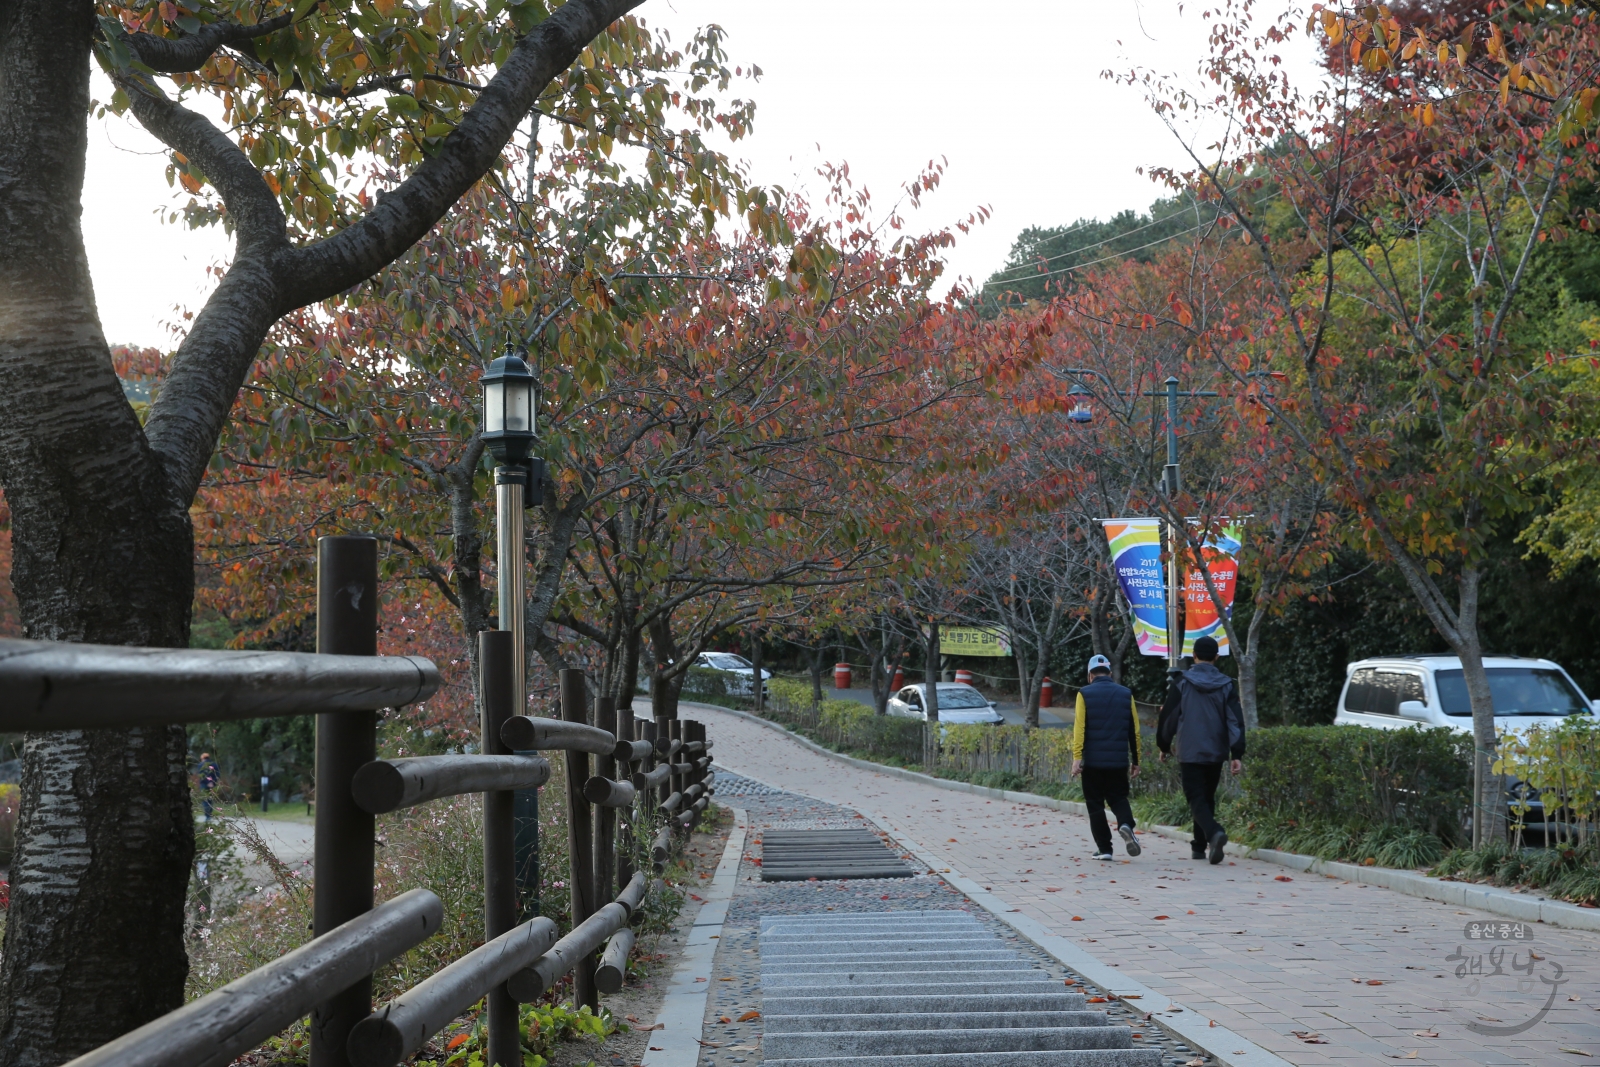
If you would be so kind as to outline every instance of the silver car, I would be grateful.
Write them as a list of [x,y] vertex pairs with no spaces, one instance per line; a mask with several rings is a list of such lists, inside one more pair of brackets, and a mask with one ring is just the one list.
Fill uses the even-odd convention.
[[[997,724],[1005,721],[992,702],[970,685],[963,683],[941,683],[937,687],[940,722],[947,724]],[[887,703],[887,714],[926,720],[925,685],[917,684],[905,687],[894,694]]]

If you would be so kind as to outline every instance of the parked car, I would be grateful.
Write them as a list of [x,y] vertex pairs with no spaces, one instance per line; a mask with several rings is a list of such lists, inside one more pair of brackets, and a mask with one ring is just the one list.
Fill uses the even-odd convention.
[[[1448,654],[1368,658],[1349,665],[1334,724],[1396,729],[1406,727],[1443,727],[1471,735],[1473,730],[1470,703],[1459,658]],[[1484,660],[1494,706],[1496,730],[1519,735],[1537,725],[1552,725],[1571,715],[1600,715],[1600,699],[1590,701],[1562,667],[1552,661],[1533,658],[1493,656]],[[1542,826],[1545,818],[1543,802],[1529,785],[1507,778],[1507,809],[1530,826]],[[1519,803],[1525,810],[1517,814]]]
[[[938,683],[937,690],[940,722],[951,725],[972,723],[995,724],[1004,722],[1004,718],[990,701],[970,685],[963,683]],[[887,714],[926,720],[925,684],[905,686],[887,701]]]
[[[1459,658],[1447,655],[1373,657],[1349,664],[1335,719],[1335,724],[1393,728],[1418,725],[1447,727],[1462,733],[1472,733],[1471,708]],[[1562,667],[1547,659],[1494,656],[1484,660],[1496,713],[1496,728],[1519,735],[1536,725],[1551,725],[1572,714],[1600,714],[1600,700],[1590,701]]]
[[[753,691],[751,683],[754,669],[753,664],[742,656],[733,653],[708,651],[700,654],[695,663],[695,668],[717,671],[725,674],[725,691],[732,695],[750,695]],[[763,696],[770,696],[770,690],[766,683],[772,676],[770,671],[763,669],[761,675],[763,682]]]

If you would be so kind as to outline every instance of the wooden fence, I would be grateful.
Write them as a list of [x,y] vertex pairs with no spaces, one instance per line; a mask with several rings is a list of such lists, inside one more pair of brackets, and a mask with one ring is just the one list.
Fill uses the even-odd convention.
[[[638,722],[612,699],[587,700],[581,671],[561,672],[561,720],[521,715],[511,632],[481,632],[482,754],[376,759],[377,710],[427,699],[439,686],[438,670],[426,658],[377,656],[377,542],[368,536],[323,537],[318,544],[317,653],[167,650],[0,639],[0,731],[79,729],[317,714],[313,940],[294,951],[71,1062],[75,1067],[222,1067],[309,1013],[314,1067],[393,1067],[485,996],[490,1067],[522,1067],[517,1002],[534,1001],[570,972],[577,1002],[598,1008],[598,993],[620,990],[634,934],[628,924],[644,900],[651,879],[632,867],[637,841],[651,834],[651,862],[659,874],[674,844],[708,805],[715,780],[704,725],[693,721]],[[437,932],[444,917],[440,898],[419,888],[374,906],[374,815],[469,792],[484,794],[485,943],[374,1011],[372,972]],[[563,937],[552,920],[538,915],[519,922],[513,819],[514,794],[544,785],[551,773],[544,752],[560,752],[566,761],[573,928]]]

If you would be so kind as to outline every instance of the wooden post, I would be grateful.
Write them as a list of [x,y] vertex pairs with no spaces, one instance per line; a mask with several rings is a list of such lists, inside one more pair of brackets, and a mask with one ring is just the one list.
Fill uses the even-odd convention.
[[[594,813],[594,850],[595,894],[593,898],[596,907],[611,901],[615,895],[614,885],[616,812],[610,806],[598,806]],[[603,696],[595,699],[595,726],[613,733],[618,739],[622,736],[617,730],[618,711],[616,698]],[[616,760],[609,756],[600,756],[595,758],[596,774],[614,780],[618,777]]]
[[[319,937],[372,909],[374,897],[374,817],[357,806],[350,787],[356,770],[376,757],[376,712],[366,711],[319,714],[316,722],[313,935]],[[317,565],[317,653],[375,656],[377,651],[377,540],[369,535],[319,537]],[[310,1062],[315,1067],[349,1067],[346,1040],[351,1029],[371,1012],[372,980],[369,974],[312,1009]]]
[[[485,793],[483,821],[485,898],[484,917],[484,942],[492,941],[516,927],[518,910],[513,819],[514,793],[499,789]],[[518,711],[515,635],[509,630],[480,631],[480,692],[482,696],[481,744],[484,755],[510,755],[510,749],[500,739],[501,724]],[[523,1067],[518,1021],[518,1006],[501,983],[487,993],[488,1067]]]
[[[583,786],[591,775],[590,756],[585,752],[568,750],[565,757],[567,777],[571,919],[574,930],[595,912],[592,823],[589,803],[583,793]],[[562,716],[567,722],[586,723],[586,687],[582,670],[564,668],[560,673],[560,693]],[[594,1011],[598,1011],[598,996],[594,981],[595,961],[587,956],[573,969],[576,1007],[587,1005]]]
[[[634,872],[633,858],[634,840],[634,827],[642,796],[632,809],[626,809],[620,814],[616,845],[616,883],[618,887],[626,887],[631,880]],[[632,740],[638,739],[639,732],[633,716],[630,699],[619,706],[616,713],[616,732],[619,739]],[[631,775],[632,763],[619,765],[617,769],[619,779]]]

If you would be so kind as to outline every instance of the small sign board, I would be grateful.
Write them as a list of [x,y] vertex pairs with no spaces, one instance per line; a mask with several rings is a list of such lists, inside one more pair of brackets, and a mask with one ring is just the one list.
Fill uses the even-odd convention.
[[940,648],[942,654],[983,657],[1005,657],[1012,655],[1008,632],[1002,628],[990,627],[962,627],[940,626]]

